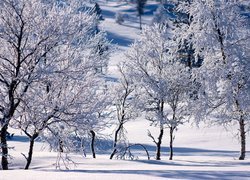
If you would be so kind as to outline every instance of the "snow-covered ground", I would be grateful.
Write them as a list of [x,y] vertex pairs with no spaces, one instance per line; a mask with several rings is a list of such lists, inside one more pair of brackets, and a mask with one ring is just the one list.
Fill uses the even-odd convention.
[[[168,161],[168,131],[166,129],[163,141],[162,157],[161,161],[154,160],[154,153],[155,149],[151,139],[146,135],[149,128],[153,135],[157,135],[159,129],[149,126],[148,122],[142,118],[126,123],[127,136],[130,143],[140,143],[146,146],[151,156],[151,160],[147,160],[145,153],[138,147],[134,147],[131,151],[136,153],[139,159],[133,160],[109,160],[109,151],[97,155],[97,159],[92,159],[90,153],[85,157],[71,153],[70,156],[76,165],[71,164],[69,170],[61,170],[55,169],[55,164],[57,157],[57,153],[48,151],[46,145],[40,142],[35,142],[34,156],[29,170],[25,171],[21,169],[25,166],[25,160],[21,153],[27,153],[29,143],[27,138],[18,132],[15,132],[13,139],[9,141],[9,145],[15,147],[10,153],[13,159],[10,162],[10,171],[1,171],[0,180],[42,180],[49,179],[54,180],[103,179],[111,179],[115,180],[122,179],[130,180],[139,179],[202,179],[233,179],[237,180],[250,179],[250,152],[248,151],[246,155],[246,160],[242,161],[237,160],[239,148],[239,144],[235,136],[238,126],[230,128],[227,132],[224,127],[206,127],[203,125],[199,128],[191,124],[181,126],[176,133],[174,153],[174,160]],[[105,20],[100,25],[107,33],[109,39],[115,44],[117,49],[111,56],[111,61],[109,67],[109,73],[112,77],[116,75],[116,64],[125,58],[124,53],[132,42],[139,37],[140,31],[135,9],[132,5],[115,1],[101,1],[100,5],[102,9]],[[143,16],[143,24],[149,24],[152,17],[152,12],[158,6],[153,2],[149,2],[146,7],[145,16]],[[127,17],[122,25],[115,24],[115,13],[118,11],[126,13]],[[250,142],[247,138],[247,149],[250,149]],[[62,169],[65,169],[61,160]]]

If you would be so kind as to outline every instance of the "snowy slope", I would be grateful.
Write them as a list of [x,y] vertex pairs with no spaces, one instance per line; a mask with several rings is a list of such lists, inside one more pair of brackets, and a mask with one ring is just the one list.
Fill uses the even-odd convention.
[[[126,123],[127,136],[130,143],[140,143],[145,145],[148,149],[151,156],[151,160],[146,160],[145,152],[138,147],[131,149],[138,156],[139,160],[109,160],[109,151],[97,155],[97,159],[92,159],[89,153],[86,158],[80,155],[70,154],[70,156],[76,164],[71,164],[69,170],[61,170],[55,169],[55,164],[57,157],[57,153],[53,152],[49,152],[47,146],[40,142],[36,142],[34,152],[33,160],[28,171],[21,170],[25,164],[25,160],[21,153],[27,153],[28,145],[28,139],[17,131],[15,131],[15,135],[11,141],[9,141],[10,146],[16,147],[9,151],[13,159],[10,162],[11,171],[1,171],[0,180],[6,180],[10,179],[21,180],[41,180],[48,179],[59,180],[98,179],[107,180],[112,179],[116,180],[121,179],[131,180],[138,179],[150,180],[151,179],[244,179],[250,179],[250,151],[246,155],[247,159],[243,161],[237,160],[239,147],[238,141],[234,136],[237,131],[237,126],[226,132],[223,127],[206,127],[203,125],[199,128],[192,124],[188,124],[180,127],[176,133],[176,138],[174,144],[174,161],[168,161],[168,131],[166,130],[164,140],[163,138],[162,160],[158,161],[154,160],[154,153],[155,149],[151,139],[146,135],[149,128],[153,135],[157,135],[159,130],[154,127],[150,127],[148,122],[142,118]],[[99,4],[102,9],[105,20],[100,25],[107,33],[108,37],[116,47],[116,51],[111,56],[108,73],[112,76],[116,77],[116,65],[121,61],[125,59],[124,53],[132,42],[139,37],[140,33],[138,19],[133,5],[121,2],[100,0]],[[149,24],[153,13],[157,6],[155,2],[149,2],[146,8],[146,14],[143,18],[143,24]],[[126,13],[127,17],[122,25],[116,24],[114,18],[117,11]],[[250,150],[250,141],[247,139],[247,149]],[[62,169],[65,169],[61,160]],[[110,130],[110,134],[114,129]]]

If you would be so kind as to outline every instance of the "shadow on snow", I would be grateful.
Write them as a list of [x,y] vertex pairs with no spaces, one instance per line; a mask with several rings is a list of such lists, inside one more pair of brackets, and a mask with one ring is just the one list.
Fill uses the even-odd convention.
[[119,36],[118,34],[110,32],[107,32],[107,38],[110,40],[112,40],[112,44],[116,44],[118,45],[127,47],[128,46],[133,42],[133,39],[130,39],[123,36]]
[[204,171],[184,170],[168,170],[166,166],[166,170],[67,170],[63,172],[75,172],[80,173],[97,174],[95,173],[102,174],[118,174],[143,175],[152,176],[152,178],[156,177],[169,178],[175,178],[196,179],[239,179],[240,176],[242,180],[243,179],[247,179],[250,177],[249,172],[245,171]]

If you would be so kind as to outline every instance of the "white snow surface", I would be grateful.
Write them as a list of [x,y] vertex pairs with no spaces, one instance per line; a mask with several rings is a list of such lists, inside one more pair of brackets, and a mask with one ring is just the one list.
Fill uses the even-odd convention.
[[[107,180],[111,179],[116,180],[122,179],[127,180],[136,180],[177,179],[228,179],[237,180],[250,179],[250,152],[248,151],[246,155],[246,160],[240,161],[237,159],[239,154],[239,142],[235,135],[237,131],[237,127],[232,127],[226,131],[224,127],[207,127],[202,124],[199,128],[191,124],[182,125],[175,134],[176,136],[174,143],[174,160],[168,161],[168,130],[166,129],[163,141],[162,156],[162,160],[158,161],[154,159],[155,148],[153,142],[147,135],[147,129],[150,129],[153,135],[157,135],[159,130],[154,127],[150,127],[148,122],[142,118],[138,119],[125,124],[128,139],[130,143],[140,143],[145,145],[148,149],[151,156],[151,160],[147,160],[145,152],[138,148],[133,149],[139,157],[135,160],[109,160],[109,152],[105,152],[98,154],[96,159],[91,158],[89,153],[86,157],[76,154],[69,155],[75,163],[70,165],[67,171],[61,162],[61,170],[55,168],[55,164],[57,157],[57,153],[48,151],[46,145],[41,142],[35,142],[33,159],[29,170],[23,170],[25,163],[25,159],[20,153],[27,153],[29,142],[25,135],[15,130],[9,130],[15,133],[14,138],[7,143],[15,148],[10,151],[11,158],[9,166],[11,170],[0,172],[0,180],[63,180],[98,179]],[[122,2],[112,1],[100,1],[99,5],[102,9],[105,20],[101,23],[101,27],[107,31],[108,37],[115,44],[117,49],[111,56],[111,61],[109,67],[109,72],[110,76],[116,76],[116,64],[125,58],[124,53],[132,42],[139,37],[140,32],[135,10],[134,6]],[[143,18],[143,23],[147,25],[152,17],[152,10],[156,8],[156,3],[149,1],[146,7],[146,14]],[[120,11],[127,14],[128,19],[121,25],[115,24],[115,12]],[[247,138],[247,150],[250,149],[250,142]],[[113,128],[110,132],[114,132]]]

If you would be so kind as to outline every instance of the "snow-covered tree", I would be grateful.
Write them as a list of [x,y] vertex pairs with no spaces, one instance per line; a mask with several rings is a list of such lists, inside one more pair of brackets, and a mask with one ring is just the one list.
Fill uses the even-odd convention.
[[152,21],[152,25],[154,23],[165,23],[165,22],[167,19],[166,10],[165,8],[161,3],[154,13]]
[[106,107],[110,104],[109,100],[106,96],[105,92],[101,89],[104,85],[103,80],[94,75],[90,75],[92,76],[85,77],[83,81],[74,82],[74,87],[73,88],[69,86],[66,88],[69,90],[65,90],[65,94],[62,92],[58,98],[63,98],[60,100],[65,102],[57,109],[61,109],[55,118],[53,118],[45,129],[41,133],[41,137],[48,142],[52,150],[58,151],[60,153],[78,152],[85,149],[85,143],[80,144],[82,142],[91,141],[91,150],[94,159],[96,157],[95,153],[94,144],[96,133],[98,134],[99,132],[108,126],[108,122],[105,121],[106,114]]
[[193,77],[200,85],[199,91],[200,91],[198,99],[196,101],[197,107],[197,119],[201,120],[204,118],[210,122],[215,122],[220,124],[239,123],[239,134],[241,145],[241,151],[239,159],[242,160],[245,158],[246,148],[246,134],[249,129],[250,120],[249,116],[250,104],[250,90],[249,86],[250,82],[250,55],[249,51],[250,43],[250,26],[249,21],[246,20],[242,14],[241,7],[243,1],[213,0],[207,0],[201,1],[195,0],[190,4],[181,4],[180,8],[189,13],[191,18],[191,22],[190,25],[183,28],[183,38],[188,40],[195,50],[195,54],[196,60],[201,57],[203,60],[202,66],[193,71],[194,75]]
[[134,94],[133,94],[135,90],[135,86],[131,79],[132,78],[129,78],[128,70],[124,62],[118,66],[118,70],[120,75],[119,81],[114,85],[110,85],[112,86],[111,91],[113,99],[113,103],[115,107],[114,111],[116,115],[115,116],[116,121],[118,121],[114,123],[118,126],[117,127],[115,131],[113,146],[113,150],[110,156],[111,160],[118,151],[118,144],[121,143],[122,138],[124,135],[124,124],[138,116],[138,114],[136,110],[136,98]]
[[[44,7],[40,3],[35,1],[33,2],[29,1],[25,3],[22,1],[15,1],[7,0],[2,2],[1,6],[0,33],[1,49],[0,47],[1,69],[0,75],[1,77],[1,89],[0,94],[1,102],[1,127],[2,169],[8,169],[8,148],[6,140],[6,134],[8,127],[10,121],[15,114],[23,99],[32,83],[37,80],[41,73],[38,68],[43,60],[43,56],[57,46],[58,39],[60,39],[56,31],[58,27],[55,26],[58,22],[55,17],[51,16],[45,17],[45,13],[41,11]],[[55,19],[54,23],[51,22]]]
[[178,57],[173,53],[172,48],[177,48],[173,41],[171,41],[171,34],[168,33],[167,26],[156,24],[154,26],[143,29],[141,38],[132,45],[130,50],[127,55],[131,76],[138,86],[137,90],[139,95],[139,99],[142,105],[142,109],[145,113],[145,118],[153,123],[151,124],[159,127],[160,132],[157,139],[149,132],[149,135],[153,140],[157,147],[156,154],[156,159],[160,161],[161,151],[161,145],[165,127],[170,129],[170,161],[173,156],[173,148],[174,132],[180,124],[183,124],[186,120],[190,113],[188,107],[190,79],[190,72],[184,65],[178,61]]
[[116,12],[115,17],[115,22],[119,24],[122,24],[124,22],[124,18],[122,13],[120,12]]
[[[108,63],[107,59],[109,59],[109,56],[111,51],[111,47],[106,36],[106,33],[103,31],[98,31],[97,33],[91,36],[96,38],[92,38],[91,44],[93,45],[91,49],[93,56],[90,58],[94,58],[94,61],[98,62],[98,63],[95,68],[97,74],[101,74],[104,75],[107,71]],[[98,40],[98,42],[95,41]],[[99,56],[96,56],[97,55]]]
[[0,24],[0,41],[1,45],[0,52],[0,97],[1,101],[0,110],[1,133],[2,165],[2,169],[8,169],[8,148],[6,138],[6,133],[10,123],[15,124],[12,120],[24,120],[19,123],[22,128],[30,138],[31,144],[41,131],[50,124],[52,120],[58,121],[62,119],[60,114],[70,113],[74,113],[81,107],[74,98],[80,99],[79,94],[86,80],[95,82],[95,76],[98,76],[93,71],[97,66],[101,66],[102,61],[97,61],[91,50],[97,46],[97,38],[90,36],[89,31],[95,23],[95,17],[91,16],[86,13],[76,11],[77,4],[69,1],[67,5],[62,7],[57,4],[38,0],[5,0],[1,2],[0,11],[1,11]]
[[[39,137],[48,142],[54,150],[62,148],[56,145],[59,141],[68,152],[75,150],[77,148],[72,141],[78,137],[81,139],[91,131],[97,131],[101,128],[106,127],[104,122],[100,115],[100,113],[107,107],[106,98],[103,93],[99,92],[99,89],[103,83],[95,73],[94,68],[90,69],[82,66],[80,71],[84,73],[81,77],[79,71],[74,71],[75,68],[71,70],[69,75],[68,73],[63,71],[64,74],[58,74],[60,77],[54,74],[53,79],[50,79],[49,92],[45,84],[37,84],[37,88],[29,91],[28,98],[25,105],[21,111],[21,116],[15,121],[13,126],[21,129],[30,139],[30,143],[29,156],[27,156],[27,164],[25,169],[28,169],[32,156],[32,152],[35,139]],[[73,73],[77,73],[77,76],[73,75]],[[50,137],[54,137],[51,140]]]
[[178,17],[179,19],[176,9],[176,5],[175,3],[170,1],[171,2],[167,2],[160,4],[159,5],[155,12],[154,13],[153,18],[151,23],[153,24],[154,23],[160,23],[167,24],[168,21],[177,21]]

